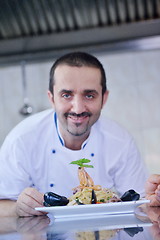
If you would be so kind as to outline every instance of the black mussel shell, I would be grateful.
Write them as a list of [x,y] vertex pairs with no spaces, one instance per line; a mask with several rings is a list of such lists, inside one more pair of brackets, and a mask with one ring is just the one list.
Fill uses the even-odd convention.
[[133,190],[132,189],[127,191],[122,195],[121,200],[124,201],[134,201],[139,200],[140,196],[140,194],[139,194]]
[[91,204],[96,204],[97,202],[97,198],[94,190],[92,189],[91,202]]
[[52,192],[48,192],[44,194],[44,206],[64,206],[68,204],[69,202],[69,201],[66,197],[62,196],[59,195]]

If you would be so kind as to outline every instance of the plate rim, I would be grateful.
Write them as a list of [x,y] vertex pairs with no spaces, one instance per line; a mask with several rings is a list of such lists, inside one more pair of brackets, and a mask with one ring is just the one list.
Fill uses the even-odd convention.
[[151,201],[147,199],[140,199],[142,200],[132,201],[118,202],[114,202],[98,204],[92,204],[80,205],[66,206],[68,205],[64,206],[58,206],[44,207],[46,206],[42,207],[35,207],[35,210],[40,211],[47,212],[51,212],[51,210],[58,210],[62,211],[67,209],[67,211],[72,210],[77,208],[78,209],[85,209],[90,208],[88,209],[95,208],[95,205],[97,209],[98,209],[106,207],[107,208],[111,206],[132,205],[139,205],[143,204],[148,203]]

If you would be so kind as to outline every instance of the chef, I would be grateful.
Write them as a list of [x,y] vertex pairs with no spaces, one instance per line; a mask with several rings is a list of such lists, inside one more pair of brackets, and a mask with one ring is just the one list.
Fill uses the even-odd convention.
[[17,125],[9,134],[6,138],[1,148],[0,153],[0,216],[25,216],[40,215],[45,213],[36,211],[34,207],[39,207],[43,206],[43,197],[45,192],[51,191],[64,196],[69,197],[72,193],[72,189],[79,185],[77,173],[77,166],[69,162],[83,158],[91,159],[91,163],[94,167],[87,170],[95,183],[108,188],[115,189],[120,196],[129,189],[133,189],[144,197],[144,188],[147,177],[147,172],[133,138],[131,137],[129,133],[115,122],[101,116],[101,112],[104,105],[107,101],[109,94],[106,84],[106,77],[104,69],[102,65],[97,58],[87,53],[81,52],[73,52],[60,57],[53,65],[50,71],[50,77],[48,95],[52,108],[36,114],[26,119]]

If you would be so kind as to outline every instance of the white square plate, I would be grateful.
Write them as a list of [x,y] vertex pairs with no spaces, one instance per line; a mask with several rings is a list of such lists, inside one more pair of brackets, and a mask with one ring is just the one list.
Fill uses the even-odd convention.
[[50,213],[54,215],[54,218],[64,218],[68,217],[71,218],[71,217],[80,219],[80,218],[97,216],[100,215],[111,215],[116,214],[133,213],[138,206],[142,204],[148,203],[151,201],[144,199],[142,200],[135,201],[121,202],[108,203],[98,204],[76,205],[72,206],[68,206],[48,207],[39,207],[35,208],[36,210]]

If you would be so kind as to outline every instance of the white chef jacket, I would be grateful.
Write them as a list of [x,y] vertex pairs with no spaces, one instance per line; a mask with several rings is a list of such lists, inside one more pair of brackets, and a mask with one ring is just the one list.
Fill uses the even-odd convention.
[[90,159],[94,168],[86,168],[87,171],[94,181],[94,184],[109,188],[115,188],[121,195],[129,189],[133,189],[141,194],[144,194],[144,184],[147,178],[147,174],[139,153],[132,138],[127,131],[122,128],[114,122],[108,119],[104,119],[100,118],[92,127],[89,138],[84,142],[80,150],[72,150],[65,147],[62,139],[59,133],[56,114],[50,109],[31,116],[24,120],[15,127],[6,138],[0,150],[0,199],[17,199],[20,193],[27,187],[34,187],[39,191],[44,193],[50,191],[68,197],[72,195],[72,189],[79,185],[78,172],[78,166],[69,163],[82,158]]

